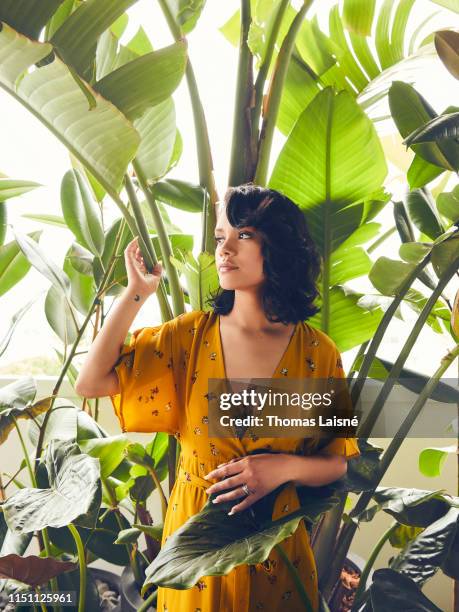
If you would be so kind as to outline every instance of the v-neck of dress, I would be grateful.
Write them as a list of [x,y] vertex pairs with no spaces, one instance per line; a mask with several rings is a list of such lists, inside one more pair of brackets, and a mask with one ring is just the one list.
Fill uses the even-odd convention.
[[[221,364],[220,368],[224,379],[227,379],[225,359],[222,342],[220,328],[220,315],[215,315],[215,322],[217,333],[217,343],[219,352],[221,356]],[[293,337],[295,336],[299,326],[301,322],[297,322],[290,336],[288,343],[285,348],[283,353],[270,378],[272,379],[275,378],[281,366],[284,361],[289,350],[293,342]]]

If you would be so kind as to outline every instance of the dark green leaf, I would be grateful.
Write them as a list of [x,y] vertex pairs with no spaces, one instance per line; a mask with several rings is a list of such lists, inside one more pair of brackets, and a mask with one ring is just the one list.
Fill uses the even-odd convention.
[[156,105],[167,99],[177,87],[183,76],[187,62],[186,46],[182,41],[167,47],[141,56],[110,73],[97,83],[95,87],[99,93],[112,102],[130,119],[135,119],[141,116],[147,109]]
[[410,191],[407,195],[407,205],[410,216],[417,228],[424,234],[430,238],[434,239],[441,235],[445,230],[439,217],[436,209],[435,202],[429,190],[423,188]]
[[11,27],[20,32],[28,37],[37,39],[41,31],[53,14],[63,2],[63,0],[41,0],[37,1],[25,0],[3,0],[0,4],[0,20],[8,23]]
[[374,570],[372,581],[370,586],[371,608],[373,612],[405,612],[409,611],[430,612],[443,612],[424,595],[416,583],[407,576],[388,568]]

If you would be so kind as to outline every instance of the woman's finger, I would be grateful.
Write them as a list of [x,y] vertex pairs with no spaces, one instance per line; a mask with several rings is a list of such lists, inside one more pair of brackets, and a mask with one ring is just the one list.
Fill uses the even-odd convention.
[[239,474],[237,476],[228,478],[222,480],[217,483],[215,483],[206,489],[206,493],[211,494],[221,492],[219,491],[224,491],[228,489],[238,487],[242,484],[244,484]]
[[230,516],[242,511],[248,508],[262,497],[263,496],[257,495],[249,495],[244,498],[244,500],[239,503],[231,508],[231,509],[228,513]]
[[228,478],[230,476],[240,473],[243,469],[238,463],[229,463],[220,468],[213,470],[203,477],[207,480]]
[[221,503],[235,499],[238,499],[242,497],[246,497],[246,493],[243,491],[241,487],[237,487],[231,491],[217,496],[217,497],[212,500],[212,503]]

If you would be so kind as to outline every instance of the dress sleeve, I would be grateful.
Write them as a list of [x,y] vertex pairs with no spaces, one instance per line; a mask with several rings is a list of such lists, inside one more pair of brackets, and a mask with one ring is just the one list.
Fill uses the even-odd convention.
[[[331,442],[321,449],[321,453],[342,455],[348,459],[359,456],[360,453],[356,438],[352,437],[338,437],[331,440]],[[346,378],[342,363],[341,355],[336,348],[331,367],[331,371],[328,377],[332,377],[336,379],[344,379]],[[350,395],[346,384],[346,386],[340,394],[341,401],[345,401],[352,416],[352,405]]]
[[180,408],[178,400],[177,385],[174,375],[174,346],[172,321],[155,327],[144,327],[133,332],[129,344],[124,344],[115,367],[119,382],[120,393],[110,397],[123,432],[166,432],[175,435],[180,429]]

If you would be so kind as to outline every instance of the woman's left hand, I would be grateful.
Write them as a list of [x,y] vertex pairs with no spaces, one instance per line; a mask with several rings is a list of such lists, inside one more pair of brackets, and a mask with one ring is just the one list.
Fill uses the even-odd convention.
[[[218,479],[225,479],[210,486],[206,491],[209,494],[221,493],[212,501],[216,503],[244,498],[231,508],[230,515],[244,510],[279,486],[286,481],[286,474],[288,474],[287,464],[289,460],[289,455],[281,453],[277,454],[264,453],[236,458],[220,465],[205,476],[205,480]],[[241,487],[246,484],[250,491],[248,496]]]

